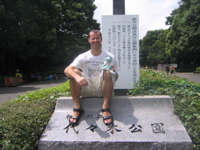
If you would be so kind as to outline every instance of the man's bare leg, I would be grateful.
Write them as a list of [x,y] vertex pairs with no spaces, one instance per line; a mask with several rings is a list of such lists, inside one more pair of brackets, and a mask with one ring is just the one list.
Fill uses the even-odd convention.
[[[112,94],[113,88],[113,84],[110,71],[104,71],[102,85],[103,102],[102,109],[105,109],[110,107],[110,105],[109,105]],[[111,115],[109,111],[106,111],[101,114],[104,116],[109,116]],[[107,119],[103,122],[105,123],[109,123],[112,122],[112,119]]]
[[[73,101],[74,107],[72,108],[76,108],[80,109],[81,108],[80,101],[81,90],[81,86],[76,82],[74,78],[70,78],[70,87]],[[74,111],[72,115],[73,117],[77,117],[79,116],[79,112],[75,111]],[[72,122],[76,122],[76,120],[72,118],[70,118],[71,123]],[[75,72],[79,73],[78,71]]]

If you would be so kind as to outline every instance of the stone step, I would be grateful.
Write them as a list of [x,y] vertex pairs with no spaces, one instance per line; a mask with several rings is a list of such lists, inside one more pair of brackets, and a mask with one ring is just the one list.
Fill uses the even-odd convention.
[[172,100],[169,96],[140,96],[136,97],[130,96],[114,96],[111,100],[111,105],[110,109],[114,118],[114,126],[110,127],[105,126],[102,120],[99,116],[102,104],[102,98],[89,98],[81,99],[81,104],[85,112],[81,118],[79,125],[73,128],[64,129],[69,124],[66,116],[72,114],[73,102],[71,97],[63,97],[58,99],[54,112],[39,142],[39,150],[91,150],[150,150],[148,149],[157,150],[188,150],[192,149],[192,141],[178,117],[173,112],[174,110]]

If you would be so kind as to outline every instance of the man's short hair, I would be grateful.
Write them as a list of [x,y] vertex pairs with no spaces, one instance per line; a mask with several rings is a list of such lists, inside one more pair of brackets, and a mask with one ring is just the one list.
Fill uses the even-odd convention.
[[90,33],[93,33],[91,32],[96,33],[100,33],[100,36],[102,40],[102,35],[100,31],[95,29],[93,30],[91,30],[88,34],[88,38],[90,38]]

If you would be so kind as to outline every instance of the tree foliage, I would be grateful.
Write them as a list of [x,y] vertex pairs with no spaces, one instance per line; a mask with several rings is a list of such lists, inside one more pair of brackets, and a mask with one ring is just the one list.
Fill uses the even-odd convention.
[[171,15],[172,20],[171,25],[169,32],[167,36],[167,44],[168,51],[171,55],[172,58],[176,59],[177,62],[181,62],[187,64],[193,63],[198,64],[200,64],[200,59],[198,58],[200,55],[200,42],[199,44],[198,40],[200,37],[200,15],[199,17],[200,11],[200,2],[197,0],[191,0],[187,1],[183,0],[180,2],[180,6],[176,11],[176,13],[172,14]]
[[[200,43],[198,42],[200,38],[200,4],[199,0],[181,0],[179,3],[179,8],[173,10],[170,16],[166,17],[166,25],[169,25],[170,27],[164,31],[160,37],[157,36],[157,39],[153,35],[157,33],[158,31],[154,31],[148,32],[146,36],[139,42],[141,42],[140,46],[141,52],[141,58],[142,65],[150,64],[167,63],[173,63],[190,65],[192,64],[195,66],[200,65],[200,58],[199,60],[200,52]],[[156,41],[160,40],[163,42],[158,42]],[[157,57],[162,58],[157,60]],[[159,31],[161,33],[163,31]],[[153,57],[154,55],[154,59],[152,59]]]
[[0,43],[1,53],[0,62],[3,66],[1,70],[7,73],[12,73],[17,67],[21,67],[25,69],[42,68],[58,64],[65,63],[65,65],[79,52],[84,50],[88,46],[86,39],[84,35],[88,33],[89,30],[94,28],[99,29],[99,24],[93,18],[94,11],[97,7],[93,4],[94,0],[36,0],[38,1],[30,0],[0,0]]
[[168,61],[168,56],[166,52],[165,51],[165,43],[166,45],[165,37],[167,32],[165,31],[167,30],[157,30],[153,31],[148,31],[145,37],[141,40],[140,41],[140,61],[142,65],[146,65],[150,66],[155,65],[159,63],[167,63]]

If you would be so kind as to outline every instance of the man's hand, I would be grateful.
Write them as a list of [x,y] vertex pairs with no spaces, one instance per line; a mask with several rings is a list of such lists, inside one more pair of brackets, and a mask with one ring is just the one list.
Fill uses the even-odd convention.
[[113,70],[111,71],[116,72],[116,68],[115,70],[114,66],[111,66],[110,70]]
[[116,74],[115,81],[118,79],[118,73],[117,73],[115,68],[113,67],[115,66],[111,66],[110,70],[111,70]]
[[88,82],[85,78],[80,76],[80,77],[75,78],[76,82],[81,86],[88,86]]
[[82,78],[81,73],[79,69],[75,68],[75,67],[70,65],[70,66],[67,67],[64,71],[64,72],[68,77],[73,78],[74,78],[77,83],[81,86],[87,86],[88,85],[88,81],[83,77]]

